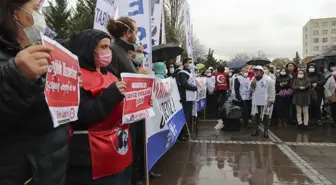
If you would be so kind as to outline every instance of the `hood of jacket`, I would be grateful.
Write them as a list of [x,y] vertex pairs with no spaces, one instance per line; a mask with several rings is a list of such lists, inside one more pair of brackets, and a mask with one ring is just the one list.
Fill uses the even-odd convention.
[[[308,64],[307,65],[306,72],[308,76],[314,76],[318,74],[318,72],[317,67],[315,63],[310,63]],[[309,68],[311,67],[314,67],[315,68],[315,72],[309,72]]]
[[7,39],[0,35],[0,50],[6,54],[11,56],[15,56],[21,49],[19,44],[18,43],[14,43],[7,40]]

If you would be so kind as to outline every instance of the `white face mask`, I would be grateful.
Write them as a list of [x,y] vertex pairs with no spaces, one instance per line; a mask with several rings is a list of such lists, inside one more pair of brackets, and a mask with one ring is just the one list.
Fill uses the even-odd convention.
[[315,72],[315,68],[309,68],[309,70],[308,71],[312,73]]
[[231,77],[233,74],[230,72],[227,74]]
[[336,71],[336,67],[331,67],[330,70],[332,71]]
[[298,78],[302,79],[304,76],[305,75],[300,74],[299,73]]
[[194,69],[194,65],[193,64],[189,64],[188,68],[189,70],[193,70]]
[[264,73],[267,74],[269,73],[269,70],[268,69],[264,69]]
[[279,71],[281,70],[276,70],[277,73],[281,72]]
[[137,53],[135,58],[134,61],[138,66],[139,64],[139,66],[143,64],[143,63],[146,59],[146,56],[145,58],[144,54]]
[[211,73],[207,73],[207,77],[211,77],[213,75]]
[[19,22],[17,22],[19,26],[21,26],[26,35],[30,42],[30,43],[34,43],[40,41],[41,41],[41,33],[44,34],[47,28],[44,15],[34,11],[35,12],[31,13],[28,11],[22,8],[20,9],[22,10],[31,15],[32,15],[34,23],[33,24],[31,27],[24,28]]
[[246,78],[247,76],[248,78],[248,73],[242,73],[242,76]]
[[175,70],[173,66],[172,68],[169,68],[169,72],[172,74],[173,74]]
[[286,72],[280,72],[281,75],[286,75]]

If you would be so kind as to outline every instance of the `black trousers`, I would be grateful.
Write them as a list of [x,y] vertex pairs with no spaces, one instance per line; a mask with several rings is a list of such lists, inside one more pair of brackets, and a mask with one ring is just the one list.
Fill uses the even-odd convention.
[[137,181],[143,181],[146,179],[145,174],[145,158],[144,151],[145,153],[144,136],[145,138],[144,131],[144,121],[139,121],[139,122],[131,124],[130,128],[132,144],[133,161],[132,166],[130,171],[132,178],[132,185],[135,185]]
[[336,124],[336,103],[332,103],[330,106],[331,106],[331,112],[332,118],[334,123]]
[[243,113],[243,118],[244,126],[246,127],[248,125],[248,121],[250,117],[251,113],[251,105],[252,107],[251,102],[252,104],[251,100],[244,100],[241,102],[241,106],[243,110],[242,109]]
[[312,119],[316,121],[321,120],[321,105],[323,97],[323,90],[322,92],[320,91],[316,91],[317,99],[318,100],[313,101],[312,99],[312,103],[310,107],[310,112],[309,114],[311,118]]
[[225,90],[217,90],[219,91],[215,91],[215,94],[217,102],[217,108],[221,108],[223,106],[227,99],[227,91]]
[[216,106],[217,102],[216,101],[216,97],[214,93],[212,94],[207,93],[206,102],[207,100],[206,105],[207,103],[206,110],[207,116],[215,116],[216,110]]
[[[183,107],[186,120],[190,133],[192,129],[192,113],[193,103],[195,102],[182,102],[182,105]],[[187,133],[188,135],[187,130],[185,126],[182,132],[184,134],[182,135],[187,135]]]
[[259,106],[257,107],[258,109],[258,115],[257,113],[254,117],[255,124],[254,124],[256,132],[258,132],[258,127],[261,123],[261,121],[263,122],[264,130],[264,132],[268,132],[269,122],[269,115],[265,115],[264,114],[263,119],[262,121],[260,117],[260,113],[262,113],[262,111],[261,111],[263,106]]

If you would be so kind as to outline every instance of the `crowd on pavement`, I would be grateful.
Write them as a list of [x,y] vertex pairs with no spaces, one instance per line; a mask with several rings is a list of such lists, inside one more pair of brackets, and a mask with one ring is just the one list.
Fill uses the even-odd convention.
[[[39,11],[39,7],[36,0],[2,0],[0,4],[1,13],[0,20],[0,145],[1,149],[0,160],[0,185],[83,185],[95,184],[104,185],[140,185],[145,183],[144,120],[127,126],[121,123],[124,94],[126,90],[126,82],[120,81],[121,73],[149,74],[148,70],[142,65],[146,59],[143,45],[139,41],[137,35],[138,31],[136,22],[128,17],[121,17],[116,20],[110,19],[107,26],[108,33],[93,29],[83,30],[65,40],[57,41],[78,57],[80,68],[78,75],[81,79],[80,102],[77,121],[54,128],[53,122],[45,99],[44,90],[51,48],[43,45],[35,45],[36,38],[46,27],[44,17]],[[285,126],[296,117],[299,126],[307,126],[310,118],[317,122],[321,121],[321,105],[322,99],[331,106],[332,112],[336,113],[336,98],[335,91],[336,67],[333,62],[327,68],[330,75],[326,79],[313,63],[307,66],[307,70],[297,69],[293,62],[278,71],[268,66],[248,66],[233,71],[230,76],[222,65],[216,70],[209,68],[206,73],[208,92],[208,114],[214,114],[226,101],[230,94],[240,103],[244,112],[244,126],[248,126],[248,121],[253,114],[257,124],[264,122],[264,136],[268,137],[268,120],[272,117],[278,118],[278,126]],[[184,140],[189,137],[192,120],[192,108],[197,90],[195,78],[195,66],[191,58],[186,58],[179,67],[175,62],[161,61],[152,65],[156,77],[161,79],[169,77],[176,78],[187,124],[178,139]],[[123,147],[111,148],[110,142]],[[161,175],[150,172],[150,177],[158,177]],[[251,135],[258,136],[258,129]],[[334,124],[336,119],[333,113]]]

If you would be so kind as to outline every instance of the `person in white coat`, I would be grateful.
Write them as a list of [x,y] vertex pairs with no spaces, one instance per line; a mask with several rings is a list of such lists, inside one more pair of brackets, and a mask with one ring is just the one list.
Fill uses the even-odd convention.
[[207,102],[207,110],[206,108],[207,113],[207,117],[211,117],[215,115],[216,105],[216,98],[214,94],[214,93],[216,82],[215,76],[213,74],[209,68],[205,73],[206,74],[206,78],[207,96],[206,98]]
[[255,132],[250,136],[258,136],[259,134],[258,127],[261,122],[263,122],[264,130],[264,136],[265,138],[269,138],[268,132],[269,120],[269,116],[273,110],[273,106],[275,99],[275,81],[271,79],[268,75],[265,75],[263,70],[264,70],[262,66],[255,66],[253,69],[255,75],[252,80],[250,87],[250,91],[252,92],[252,109],[251,114],[254,118],[255,122]]
[[333,125],[335,128],[336,124],[336,69],[335,69],[330,77],[327,81],[324,87],[325,89],[325,94],[326,102],[328,102],[329,103],[331,107],[331,112],[333,121]]

